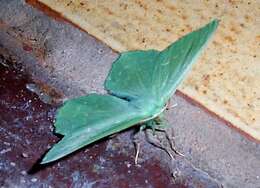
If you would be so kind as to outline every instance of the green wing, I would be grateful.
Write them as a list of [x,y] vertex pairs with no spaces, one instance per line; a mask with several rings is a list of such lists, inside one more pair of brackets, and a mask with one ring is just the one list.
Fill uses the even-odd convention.
[[63,139],[50,150],[43,159],[41,163],[47,163],[56,160],[73,152],[91,143],[104,137],[120,131],[140,122],[151,119],[161,113],[166,102],[175,91],[177,87],[206,43],[217,27],[218,21],[215,20],[204,27],[185,36],[161,52],[153,50],[128,52],[122,53],[113,65],[105,84],[105,88],[113,95],[99,95],[95,94],[82,97],[68,101],[59,110],[56,119],[55,126],[56,133],[64,135]]
[[143,99],[147,106],[147,102],[154,103],[158,106],[163,106],[175,91],[178,85],[187,73],[194,61],[216,29],[218,24],[216,19],[200,29],[190,33],[177,41],[161,52],[153,50],[143,51],[134,51],[122,53],[113,65],[110,73],[105,83],[106,89],[115,96],[126,98],[133,101],[138,101],[138,104],[143,103],[139,101]]
[[142,111],[133,107],[126,101],[116,97],[108,95],[102,95],[92,94],[87,96],[77,98],[66,102],[63,107],[59,109],[56,119],[55,126],[56,127],[55,132],[64,135],[63,139],[57,144],[46,154],[41,163],[47,163],[56,160],[73,152],[91,143],[104,137],[120,131],[140,122],[144,118],[142,115]]

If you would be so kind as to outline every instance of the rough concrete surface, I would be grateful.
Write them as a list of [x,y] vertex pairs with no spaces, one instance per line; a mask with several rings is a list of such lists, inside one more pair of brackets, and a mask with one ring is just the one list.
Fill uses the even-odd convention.
[[[0,0],[0,43],[1,55],[23,64],[35,80],[39,80],[56,88],[68,98],[74,97],[92,92],[104,93],[103,86],[103,82],[110,68],[113,61],[117,58],[117,54],[103,44],[87,34],[68,23],[49,17],[40,11],[32,7],[21,0]],[[260,187],[260,144],[243,136],[237,131],[227,126],[223,121],[212,115],[202,108],[188,100],[179,93],[172,100],[178,104],[178,106],[167,111],[167,118],[175,133],[175,138],[176,146],[181,153],[198,168],[206,172],[212,177],[218,180],[225,187]],[[167,154],[158,155],[165,165],[169,163]],[[142,150],[149,149],[150,145]],[[118,139],[124,139],[120,135]]]

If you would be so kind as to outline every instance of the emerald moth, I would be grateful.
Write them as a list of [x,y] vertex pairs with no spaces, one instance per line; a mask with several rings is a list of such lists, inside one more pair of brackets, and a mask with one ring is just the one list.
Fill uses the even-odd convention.
[[61,141],[54,145],[43,158],[41,164],[48,163],[59,159],[73,152],[98,140],[133,126],[153,119],[160,115],[165,109],[166,103],[175,92],[177,87],[191,68],[197,57],[215,31],[218,25],[218,20],[214,20],[203,27],[186,35],[170,45],[165,49],[161,51],[153,50],[124,52],[120,54],[119,58],[114,62],[104,85],[108,93],[104,95],[98,94],[91,94],[66,101],[62,107],[57,112],[55,124],[55,132],[64,136]]

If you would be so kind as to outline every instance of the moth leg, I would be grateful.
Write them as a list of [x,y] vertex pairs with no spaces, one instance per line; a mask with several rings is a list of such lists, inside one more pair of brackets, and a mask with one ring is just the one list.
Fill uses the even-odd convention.
[[154,119],[155,124],[154,125],[154,129],[157,130],[164,130],[168,128],[169,126],[167,122],[167,120],[165,120],[164,115],[163,113],[161,114]]
[[175,146],[174,135],[173,129],[169,128],[167,129],[163,129],[159,127],[155,129],[157,130],[155,131],[159,131],[164,133],[167,140],[170,146],[171,150],[175,152],[176,154],[184,157],[184,154],[180,153],[176,148]]
[[181,156],[185,156],[181,153],[175,148],[174,135],[173,129],[171,128],[170,127],[167,121],[164,117],[164,114],[161,114],[161,115],[155,118],[154,121],[156,124],[154,126],[154,131],[156,131],[164,133],[165,136],[172,151],[177,154]]
[[146,127],[144,128],[149,128],[153,130],[153,135],[155,135],[155,131],[158,129],[166,129],[168,125],[167,124],[164,118],[164,114],[163,113],[153,119],[148,121],[147,123],[146,121]]
[[135,148],[136,152],[135,156],[135,160],[134,161],[136,166],[138,163],[138,159],[140,151],[140,142],[141,138],[139,138],[143,135],[141,135],[142,131],[146,128],[146,125],[141,125],[137,133],[135,133],[133,137],[133,141]]
[[149,128],[152,129],[153,133],[154,136],[157,124],[157,121],[160,121],[160,118],[158,117],[154,118],[156,119],[148,120],[150,121],[146,122],[146,126],[145,129],[142,130],[144,130]]
[[135,142],[136,151],[135,160],[134,161],[136,166],[138,164],[138,160],[140,149],[140,143],[137,143]]
[[147,129],[149,128],[145,129],[145,132],[146,138],[148,142],[156,147],[157,147],[165,151],[166,151],[166,153],[172,158],[170,159],[174,159],[173,155],[171,153],[167,147],[165,147],[159,139],[154,134],[152,129]]

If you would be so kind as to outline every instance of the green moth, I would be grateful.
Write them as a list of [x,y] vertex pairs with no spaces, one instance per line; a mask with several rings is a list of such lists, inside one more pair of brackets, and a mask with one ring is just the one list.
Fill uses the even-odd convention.
[[51,162],[61,158],[83,147],[100,139],[128,128],[141,122],[145,122],[155,118],[161,114],[165,109],[166,104],[195,61],[197,57],[218,26],[218,20],[214,20],[205,26],[188,34],[175,42],[162,51],[151,50],[143,51],[131,51],[122,53],[119,57],[113,64],[104,86],[108,93],[107,95],[92,94],[66,101],[64,105],[59,109],[56,117],[55,128],[55,132],[65,136],[57,144],[52,147],[42,160],[42,164]]

